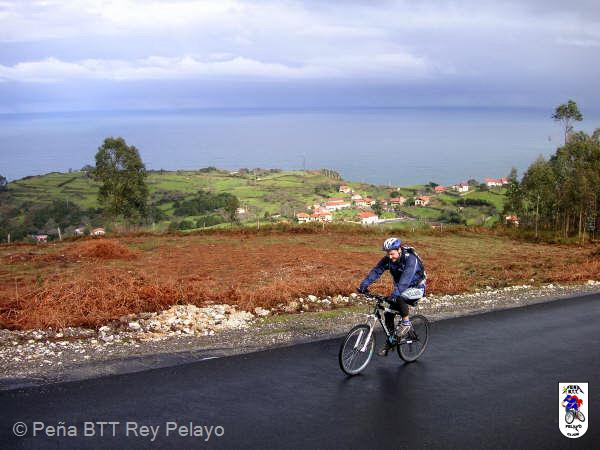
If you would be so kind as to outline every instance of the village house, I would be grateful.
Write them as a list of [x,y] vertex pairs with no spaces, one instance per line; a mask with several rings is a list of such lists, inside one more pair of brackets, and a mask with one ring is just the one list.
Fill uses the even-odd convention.
[[366,225],[374,224],[378,223],[379,219],[379,218],[374,212],[370,211],[365,211],[358,214],[361,222],[361,224]]
[[299,223],[306,223],[311,221],[311,216],[305,213],[298,213],[297,212],[296,217]]
[[401,197],[397,197],[389,198],[390,199],[386,200],[386,204],[390,206],[403,206],[407,199],[405,197],[399,196]]
[[325,209],[330,212],[342,209],[351,207],[351,203],[344,199],[334,198],[333,198],[326,202],[325,203]]
[[355,206],[360,207],[369,207],[375,204],[377,202],[373,199],[368,197],[366,198],[364,198],[357,200],[354,202]]
[[84,227],[79,227],[74,230],[74,234],[77,236],[83,236],[85,234],[85,230]]
[[333,217],[331,213],[329,212],[316,212],[318,213],[314,213],[309,217],[311,217],[311,221],[326,222],[331,222],[333,221]]
[[345,185],[341,185],[338,192],[347,193],[349,194],[353,192],[352,188],[349,186]]
[[415,206],[427,206],[430,202],[430,197],[426,196],[420,196],[415,199]]
[[101,227],[97,227],[99,228],[94,228],[90,233],[91,236],[98,237],[103,236],[107,233],[105,233],[105,229]]
[[37,243],[47,243],[47,241],[48,235],[44,234],[38,234],[40,235],[35,235],[34,237]]
[[508,225],[512,225],[516,227],[520,226],[519,225],[519,220],[518,216],[514,215],[508,215],[506,216],[505,217],[505,223]]
[[452,189],[460,193],[469,191],[469,185],[466,183],[459,183],[452,186]]
[[436,186],[435,185],[434,190],[437,193],[441,193],[445,192],[447,188],[443,186]]
[[354,194],[351,196],[351,200],[354,201],[361,200],[363,197],[359,194]]
[[355,206],[363,208],[365,207],[369,207],[375,204],[376,202],[374,199],[370,198],[366,197],[368,198],[365,198],[358,200],[355,201]]
[[496,179],[492,178],[485,178],[485,184],[489,187],[495,187],[502,186],[509,183],[508,178],[503,177],[505,178]]
[[243,215],[241,214],[246,214],[246,208],[242,207],[238,207],[236,210],[236,214]]

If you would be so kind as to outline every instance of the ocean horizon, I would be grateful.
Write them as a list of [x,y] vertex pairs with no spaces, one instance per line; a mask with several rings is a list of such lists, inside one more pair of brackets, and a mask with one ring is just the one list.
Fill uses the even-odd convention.
[[[134,111],[96,111],[0,114],[0,173],[10,181],[27,176],[59,171],[77,170],[87,164],[94,164],[94,154],[107,136],[119,136],[138,148],[147,168],[154,170],[193,170],[209,166],[230,170],[261,167],[291,170],[327,168],[337,170],[345,179],[379,184],[410,185],[434,181],[443,185],[477,178],[505,176],[514,165],[521,173],[538,155],[551,155],[563,141],[560,125],[551,119],[552,110],[547,108],[466,108],[444,107],[392,108],[360,108],[282,109],[246,108]],[[600,126],[600,114],[588,114],[584,112],[584,121],[576,124],[576,129],[590,132]]]

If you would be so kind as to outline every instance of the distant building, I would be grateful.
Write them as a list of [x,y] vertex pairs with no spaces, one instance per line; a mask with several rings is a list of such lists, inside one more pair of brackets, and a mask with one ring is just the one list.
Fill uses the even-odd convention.
[[354,201],[361,200],[363,197],[359,194],[354,194],[351,196],[351,200]]
[[366,225],[375,224],[379,222],[379,217],[373,212],[364,211],[364,212],[359,213],[359,217],[361,222],[361,224]]
[[351,207],[351,203],[344,199],[335,198],[331,199],[325,203],[325,209],[328,211],[334,211],[342,209]]
[[247,211],[246,208],[242,207],[238,207],[236,210],[236,214],[246,214]]
[[77,236],[83,236],[85,234],[85,230],[84,227],[79,227],[74,230],[74,234]]
[[434,190],[437,193],[441,193],[445,192],[447,188],[443,186],[436,186],[435,185]]
[[509,182],[508,178],[502,178],[498,179],[490,178],[485,178],[485,184],[489,187],[495,187],[502,186],[509,183],[507,182]]
[[338,192],[347,193],[349,194],[353,192],[352,188],[350,186],[346,185],[341,185]]
[[391,206],[399,206],[404,205],[407,199],[405,197],[399,196],[401,197],[393,197],[387,200],[386,201],[387,204]]
[[505,223],[508,225],[519,226],[519,220],[518,216],[514,215],[509,215],[505,216]]
[[306,223],[311,221],[311,216],[305,213],[298,213],[297,212],[296,217],[299,223]]
[[44,234],[38,234],[40,235],[35,235],[34,237],[37,243],[47,243],[47,241],[48,235]]
[[367,197],[363,199],[369,207],[375,204],[376,202],[376,200],[369,197]]
[[91,236],[97,237],[104,236],[106,233],[104,228],[100,227],[96,228],[94,228],[90,233]]
[[430,197],[426,196],[420,196],[415,199],[415,206],[427,206],[430,202]]
[[459,183],[452,186],[452,189],[460,193],[461,192],[468,192],[469,190],[469,185],[466,183]]
[[326,222],[332,222],[333,218],[332,214],[329,212],[316,212],[318,213],[314,213],[309,217],[311,217],[311,221]]

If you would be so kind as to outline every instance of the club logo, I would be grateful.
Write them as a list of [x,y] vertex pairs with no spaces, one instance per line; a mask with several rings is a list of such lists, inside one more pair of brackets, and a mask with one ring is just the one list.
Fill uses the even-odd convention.
[[588,387],[588,383],[559,383],[559,397],[558,401],[559,409],[559,428],[563,435],[569,438],[577,438],[583,436],[587,430],[589,419],[589,407],[588,402],[589,396]]

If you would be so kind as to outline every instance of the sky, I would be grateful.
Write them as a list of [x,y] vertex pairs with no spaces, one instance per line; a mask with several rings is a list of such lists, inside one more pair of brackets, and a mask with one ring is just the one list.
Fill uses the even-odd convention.
[[162,0],[0,1],[0,113],[29,113],[58,111],[211,108],[303,108],[447,106],[456,107],[550,107],[574,98],[583,109],[595,108],[600,101],[600,5],[596,0],[567,2],[554,0],[490,1],[385,1]]

